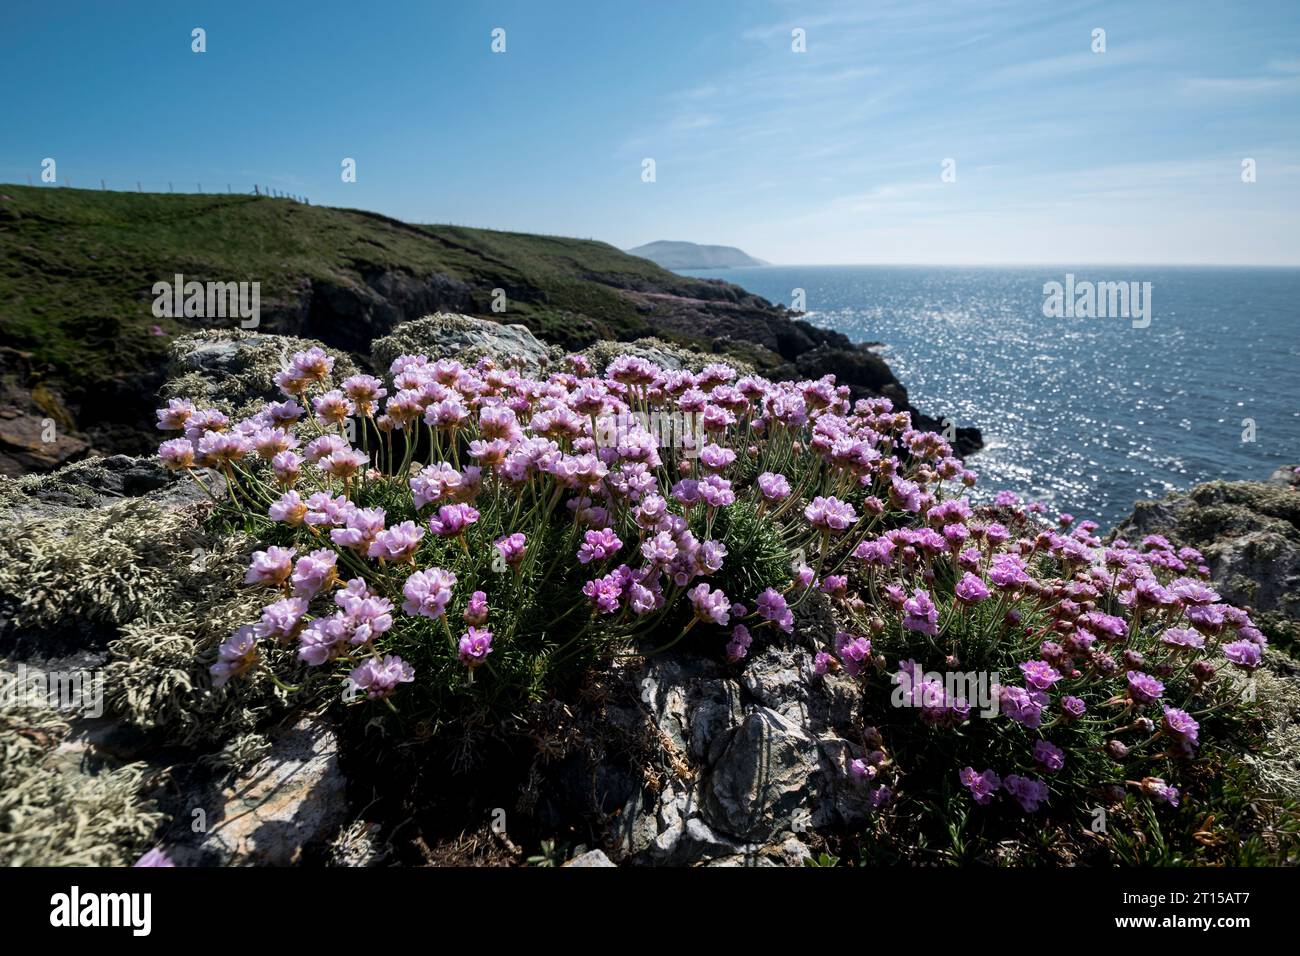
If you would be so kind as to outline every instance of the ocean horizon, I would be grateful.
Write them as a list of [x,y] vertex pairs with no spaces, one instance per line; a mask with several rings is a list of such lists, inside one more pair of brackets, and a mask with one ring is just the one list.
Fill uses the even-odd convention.
[[[959,266],[804,266],[678,270],[688,276],[722,279],[786,307],[803,306],[805,320],[877,346],[919,410],[981,429],[986,445],[967,462],[980,475],[977,498],[1004,489],[1110,527],[1129,513],[1136,500],[1158,498],[1208,480],[1260,480],[1300,456],[1300,266],[1111,265]],[[1128,313],[1122,316],[1052,312],[1044,286],[1068,283],[1074,292],[1087,283],[1133,283]]]

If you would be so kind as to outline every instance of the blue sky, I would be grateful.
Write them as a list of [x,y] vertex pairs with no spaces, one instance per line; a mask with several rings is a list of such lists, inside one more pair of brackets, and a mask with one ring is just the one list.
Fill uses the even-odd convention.
[[[309,196],[313,202],[378,210],[400,218],[599,238],[624,247],[663,238],[731,244],[778,263],[1181,263],[1300,264],[1300,3],[1252,3],[850,2],[470,2],[269,4],[225,2],[7,4],[0,16],[0,181],[39,181],[41,159],[54,156],[62,182],[112,187],[249,189],[255,181]],[[340,181],[342,158],[357,159],[357,183]],[[193,27],[207,30],[207,53],[190,52]],[[1242,159],[1257,161],[1257,182],[1241,183]],[[506,53],[491,52],[491,30],[506,30]],[[1106,53],[1091,52],[1093,29],[1106,30]],[[956,160],[956,182],[941,182],[941,163]],[[644,158],[656,160],[656,182],[641,181]],[[791,50],[795,28],[806,31],[806,53]]]

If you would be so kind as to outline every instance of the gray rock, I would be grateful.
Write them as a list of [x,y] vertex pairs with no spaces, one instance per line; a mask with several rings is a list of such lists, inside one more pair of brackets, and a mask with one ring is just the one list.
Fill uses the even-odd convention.
[[768,707],[758,707],[751,712],[732,736],[725,750],[713,768],[705,789],[704,807],[708,819],[723,830],[747,840],[765,840],[780,829],[789,828],[809,806],[815,790],[814,776],[820,769],[817,743],[803,727]]
[[1268,477],[1268,483],[1289,488],[1295,488],[1300,487],[1300,466],[1291,464],[1279,467]]
[[679,755],[684,755],[690,745],[690,725],[689,712],[694,702],[704,696],[725,695],[726,689],[719,686],[707,694],[702,694],[696,687],[702,679],[715,684],[720,671],[717,665],[707,659],[666,655],[649,658],[638,683],[640,699],[647,708],[656,727],[677,751]]
[[273,739],[272,754],[230,786],[208,788],[183,801],[180,816],[170,835],[168,851],[178,865],[293,865],[301,862],[305,851],[328,844],[349,817],[345,778],[339,766],[338,743],[334,733],[321,720],[305,718]]
[[[211,500],[190,477],[165,471],[156,459],[121,455],[102,458],[91,458],[71,464],[45,475],[28,475],[14,481],[0,481],[0,524],[70,516],[75,510],[105,507],[123,499],[143,499],[168,510],[208,504]],[[224,493],[224,480],[220,475],[204,470],[204,479],[217,495]]]
[[216,405],[235,415],[250,414],[264,402],[284,399],[273,379],[295,352],[319,346],[334,358],[333,379],[337,382],[357,371],[357,366],[346,353],[325,346],[319,341],[291,336],[256,333],[238,329],[206,329],[178,337],[172,343],[168,363],[164,370],[167,380],[162,398],[188,398],[200,405]]
[[730,738],[730,733],[741,721],[743,714],[741,703],[741,689],[734,681],[727,679],[699,680],[691,689],[689,696],[689,756],[698,763],[712,764],[718,759]]
[[817,740],[824,784],[822,796],[810,818],[812,828],[831,826],[843,827],[859,824],[868,819],[872,812],[869,788],[851,775],[849,767],[853,759],[865,757],[865,749],[840,738],[829,736]]
[[744,688],[758,702],[799,723],[807,722],[808,687],[804,679],[805,666],[811,667],[810,656],[801,647],[770,647],[750,659],[741,679]]
[[717,832],[698,816],[692,816],[672,823],[655,840],[648,854],[649,860],[659,865],[678,866],[692,865],[703,861],[730,856],[746,851],[746,845]]
[[644,713],[667,756],[671,775],[657,798],[641,792],[624,807],[618,822],[618,847],[636,861],[665,865],[752,865],[760,854],[765,861],[799,866],[808,852],[796,835],[811,828],[859,823],[871,810],[868,790],[848,773],[849,761],[865,754],[862,746],[849,742],[861,736],[861,692],[856,681],[839,672],[817,677],[812,670],[813,648],[828,643],[836,625],[827,601],[815,594],[799,606],[794,633],[757,644],[741,663],[726,665],[682,651],[648,658],[636,682]]
[[602,850],[596,849],[582,854],[565,863],[564,867],[615,867],[615,865]]
[[778,850],[782,864],[788,866],[801,867],[805,865],[806,860],[810,859],[813,854],[805,844],[795,836],[789,836],[778,845]]
[[711,860],[706,865],[710,867],[745,867],[768,868],[779,867],[783,864],[776,861],[768,855],[760,853],[751,853],[747,854],[736,854]]
[[1251,607],[1261,628],[1276,635],[1300,636],[1300,490],[1280,482],[1271,483],[1214,481],[1157,501],[1138,502],[1132,514],[1111,533],[1137,544],[1147,534],[1161,534],[1177,545],[1186,545],[1201,549],[1211,573],[1211,582],[1227,602]]
[[584,350],[581,354],[589,360],[597,373],[603,373],[611,362],[622,356],[629,356],[645,359],[668,371],[675,371],[685,369],[698,372],[711,363],[720,362],[730,365],[743,375],[754,372],[753,366],[732,356],[725,356],[709,352],[695,352],[653,337],[626,342],[600,341]]
[[374,340],[370,352],[376,363],[386,368],[396,357],[405,354],[422,354],[434,359],[449,358],[469,364],[483,357],[489,358],[501,366],[514,366],[530,374],[537,374],[559,357],[559,353],[538,340],[525,326],[515,324],[511,325],[449,313],[439,313],[399,324],[390,335]]

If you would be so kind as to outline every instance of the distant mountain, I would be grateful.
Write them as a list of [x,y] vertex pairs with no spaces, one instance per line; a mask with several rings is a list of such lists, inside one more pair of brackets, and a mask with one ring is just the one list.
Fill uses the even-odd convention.
[[753,257],[735,247],[712,245],[702,245],[690,242],[661,240],[626,250],[629,254],[645,258],[667,269],[696,269],[729,268],[769,265],[764,261]]

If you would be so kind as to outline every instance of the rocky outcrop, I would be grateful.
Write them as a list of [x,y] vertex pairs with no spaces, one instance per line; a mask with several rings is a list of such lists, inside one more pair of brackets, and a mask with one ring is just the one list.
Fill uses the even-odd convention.
[[350,817],[346,779],[339,766],[338,740],[326,722],[314,717],[306,717],[271,738],[271,753],[231,783],[211,782],[199,785],[175,802],[174,824],[162,839],[176,865],[244,865],[285,866],[298,864],[327,847]]
[[915,427],[949,436],[956,454],[961,457],[969,456],[984,446],[980,429],[965,426],[957,427],[954,421],[933,417],[918,410],[911,404],[907,391],[894,375],[883,358],[867,345],[849,343],[845,337],[832,333],[845,341],[821,344],[809,351],[800,353],[773,373],[775,378],[782,379],[816,378],[826,374],[834,374],[839,384],[847,384],[854,399],[875,396],[890,398],[896,408],[910,412]]
[[56,390],[43,383],[33,369],[28,355],[15,349],[0,347],[0,474],[15,477],[34,471],[47,471],[85,455],[90,449],[90,442],[77,431],[73,417]]
[[803,865],[818,831],[858,825],[870,816],[877,791],[851,774],[849,765],[856,758],[868,758],[871,731],[862,724],[860,691],[855,681],[841,674],[816,675],[813,671],[814,650],[834,626],[827,602],[814,595],[799,609],[794,634],[752,648],[749,656],[733,665],[685,651],[650,656],[627,680],[627,696],[578,717],[588,726],[581,751],[554,767],[544,787],[551,806],[540,813],[543,824],[562,825],[566,814],[581,813],[600,823],[605,851],[617,862],[635,865]]
[[474,289],[458,279],[441,273],[418,275],[380,271],[364,272],[360,282],[346,282],[317,279],[304,281],[296,309],[283,308],[271,314],[267,327],[269,331],[283,330],[299,336],[318,339],[332,347],[363,354],[369,351],[373,341],[391,333],[399,324],[414,317],[446,310],[461,312],[474,311]]
[[583,868],[608,868],[616,866],[602,850],[592,850],[581,854],[564,864],[566,867]]
[[541,342],[525,326],[514,324],[509,325],[463,315],[438,313],[398,325],[391,334],[372,342],[371,355],[376,368],[386,370],[393,359],[404,354],[422,354],[434,359],[453,359],[469,364],[483,357],[491,358],[500,365],[516,367],[530,375],[544,374],[561,356],[560,351]]
[[1268,483],[1290,488],[1300,488],[1300,466],[1292,465],[1288,465],[1277,468],[1268,478]]
[[1162,535],[1178,545],[1196,547],[1204,554],[1213,584],[1226,602],[1251,608],[1262,630],[1270,636],[1292,642],[1300,638],[1300,488],[1284,477],[1288,472],[1294,477],[1294,465],[1280,470],[1270,482],[1209,482],[1159,500],[1138,502],[1132,514],[1117,526],[1112,534],[1136,544],[1149,534]]
[[[194,482],[167,472],[151,459],[114,456],[77,462],[52,474],[0,480],[0,669],[4,674],[53,675],[78,693],[62,709],[0,692],[0,733],[7,743],[28,741],[0,778],[15,795],[4,813],[17,828],[0,827],[0,860],[25,864],[130,865],[162,829],[164,847],[177,865],[290,865],[325,847],[349,815],[336,738],[326,723],[313,718],[271,735],[264,748],[254,731],[284,706],[274,686],[241,686],[233,693],[211,694],[202,657],[258,602],[237,587],[249,542],[211,536],[199,526],[210,500]],[[228,772],[257,764],[230,784]],[[209,486],[221,493],[221,477],[208,473]]]
[[838,383],[849,386],[854,399],[879,395],[890,398],[898,409],[910,412],[918,427],[950,432],[957,455],[968,456],[984,445],[979,430],[970,426],[946,430],[944,419],[921,413],[911,405],[906,391],[885,362],[869,345],[852,342],[844,333],[815,326],[787,310],[721,280],[681,279],[681,286],[665,290],[647,290],[625,282],[621,288],[654,328],[710,341],[712,350],[742,359],[756,349],[755,364],[761,365],[763,373],[776,380],[800,380],[835,374]]
[[[254,405],[284,398],[272,380],[294,352],[322,344],[313,340],[241,330],[207,329],[179,337],[173,341],[165,371],[167,381],[163,389],[163,398],[182,397],[204,404],[219,406],[229,413],[240,414]],[[341,378],[356,372],[358,367],[349,355],[336,349],[327,349],[335,361],[335,376]]]
[[588,359],[597,373],[601,373],[616,359],[624,355],[638,357],[654,363],[666,370],[675,371],[686,369],[697,373],[710,363],[725,361],[742,374],[751,374],[754,370],[752,366],[731,356],[724,357],[713,353],[692,351],[656,338],[650,337],[628,342],[601,341],[579,353]]

